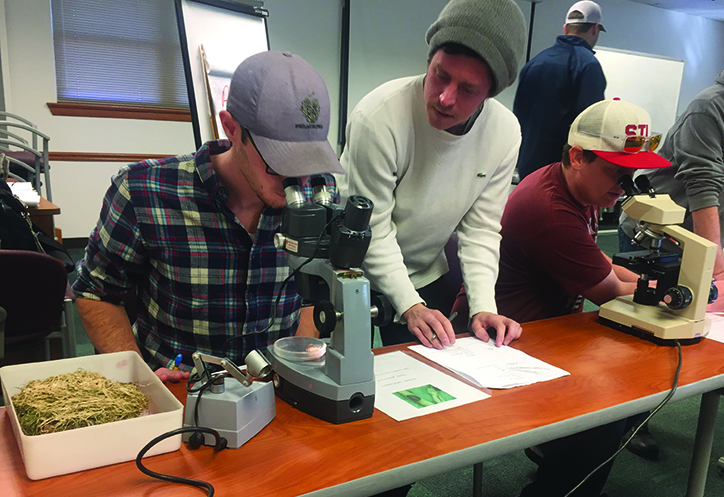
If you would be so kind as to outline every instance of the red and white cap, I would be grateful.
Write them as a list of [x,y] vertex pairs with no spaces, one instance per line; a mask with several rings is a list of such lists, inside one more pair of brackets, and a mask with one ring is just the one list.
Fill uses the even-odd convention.
[[[599,101],[585,109],[573,122],[569,131],[568,142],[569,146],[579,146],[585,150],[589,150],[605,160],[623,167],[649,169],[666,167],[670,166],[670,162],[648,149],[648,144],[660,141],[661,136],[651,132],[651,119],[649,113],[636,105],[616,99]],[[638,139],[639,146],[632,149],[628,145]]]

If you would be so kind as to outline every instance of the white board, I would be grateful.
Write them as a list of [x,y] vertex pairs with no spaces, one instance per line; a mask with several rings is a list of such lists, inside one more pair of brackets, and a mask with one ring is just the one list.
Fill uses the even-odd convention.
[[[218,112],[224,109],[229,87],[223,83],[230,80],[234,70],[243,60],[252,55],[269,49],[266,22],[267,12],[263,9],[254,8],[247,5],[219,0],[176,0],[177,16],[187,83],[189,90],[189,101],[197,149],[204,142],[215,138],[212,129],[212,121],[218,122]],[[211,67],[210,79],[216,108],[212,115],[206,88],[205,73],[200,50],[202,44]],[[219,124],[218,129],[219,137],[225,137]]]
[[652,131],[666,134],[675,121],[684,68],[684,61],[647,54],[600,47],[596,47],[596,56],[602,66],[607,82],[605,94],[606,99],[617,97],[641,107],[648,111],[652,119]]

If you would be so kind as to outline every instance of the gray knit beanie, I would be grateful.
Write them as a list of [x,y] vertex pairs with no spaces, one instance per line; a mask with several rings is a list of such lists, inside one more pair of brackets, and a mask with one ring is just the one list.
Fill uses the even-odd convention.
[[489,96],[497,95],[514,82],[524,59],[526,39],[526,24],[521,10],[513,0],[451,0],[442,10],[437,20],[431,25],[426,34],[426,40],[429,46],[429,58],[433,55],[442,44],[455,43],[468,47],[482,57],[491,68],[495,85]]

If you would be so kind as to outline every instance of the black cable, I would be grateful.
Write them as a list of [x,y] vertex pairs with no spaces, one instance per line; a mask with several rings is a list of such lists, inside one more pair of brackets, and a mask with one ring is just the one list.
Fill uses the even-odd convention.
[[568,497],[580,487],[597,471],[614,459],[638,433],[642,426],[644,426],[673,396],[676,391],[678,385],[679,377],[683,362],[681,345],[678,340],[674,340],[678,349],[678,365],[675,374],[672,388],[663,400],[647,417],[644,421],[640,423],[626,441],[621,445],[617,451],[593,470],[578,484],[563,497]]
[[[190,376],[187,381],[186,388],[187,393],[198,393],[194,408],[194,424],[197,428],[199,425],[198,416],[199,406],[201,398],[204,392],[211,388],[213,385],[215,380],[221,377],[229,376],[228,372],[223,371],[214,373],[211,373],[204,363],[204,370],[202,374],[197,373]],[[192,387],[197,383],[201,382],[206,378],[207,382],[202,383],[200,387],[194,388]]]
[[189,392],[192,393],[197,393],[196,401],[194,408],[194,424],[197,428],[199,425],[199,407],[201,399],[203,393],[210,389],[213,385],[215,378],[209,377],[208,381],[198,388]]
[[316,241],[315,249],[312,255],[295,269],[292,272],[282,283],[274,305],[269,323],[266,327],[260,330],[248,332],[245,334],[233,336],[226,341],[222,348],[223,355],[227,356],[227,348],[232,341],[251,335],[260,334],[265,333],[271,329],[275,321],[278,307],[284,288],[291,279],[296,276],[303,267],[315,259],[321,246],[321,242],[328,229],[334,221],[341,217],[344,214],[340,213],[329,220],[321,231]]
[[210,428],[198,427],[183,427],[165,433],[153,439],[145,446],[141,449],[136,458],[136,465],[139,470],[149,476],[164,481],[175,483],[184,484],[207,490],[207,497],[212,497],[214,494],[214,488],[210,483],[200,480],[196,480],[159,473],[151,470],[144,466],[142,462],[143,456],[156,444],[166,439],[179,434],[190,432],[198,432],[211,434],[215,437],[216,441],[214,452],[218,452],[226,447],[226,440],[217,431]]

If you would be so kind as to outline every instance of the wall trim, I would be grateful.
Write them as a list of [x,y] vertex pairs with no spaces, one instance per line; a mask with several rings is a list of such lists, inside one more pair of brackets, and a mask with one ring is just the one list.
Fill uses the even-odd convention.
[[173,156],[176,154],[142,154],[120,153],[99,153],[77,152],[49,152],[48,157],[51,162],[59,161],[60,162],[108,162],[131,163],[139,162],[148,159],[161,159]]
[[116,105],[81,103],[55,102],[48,102],[47,105],[53,116],[65,116],[111,118],[132,119],[189,122],[191,122],[191,114],[189,109],[174,109],[151,107]]

